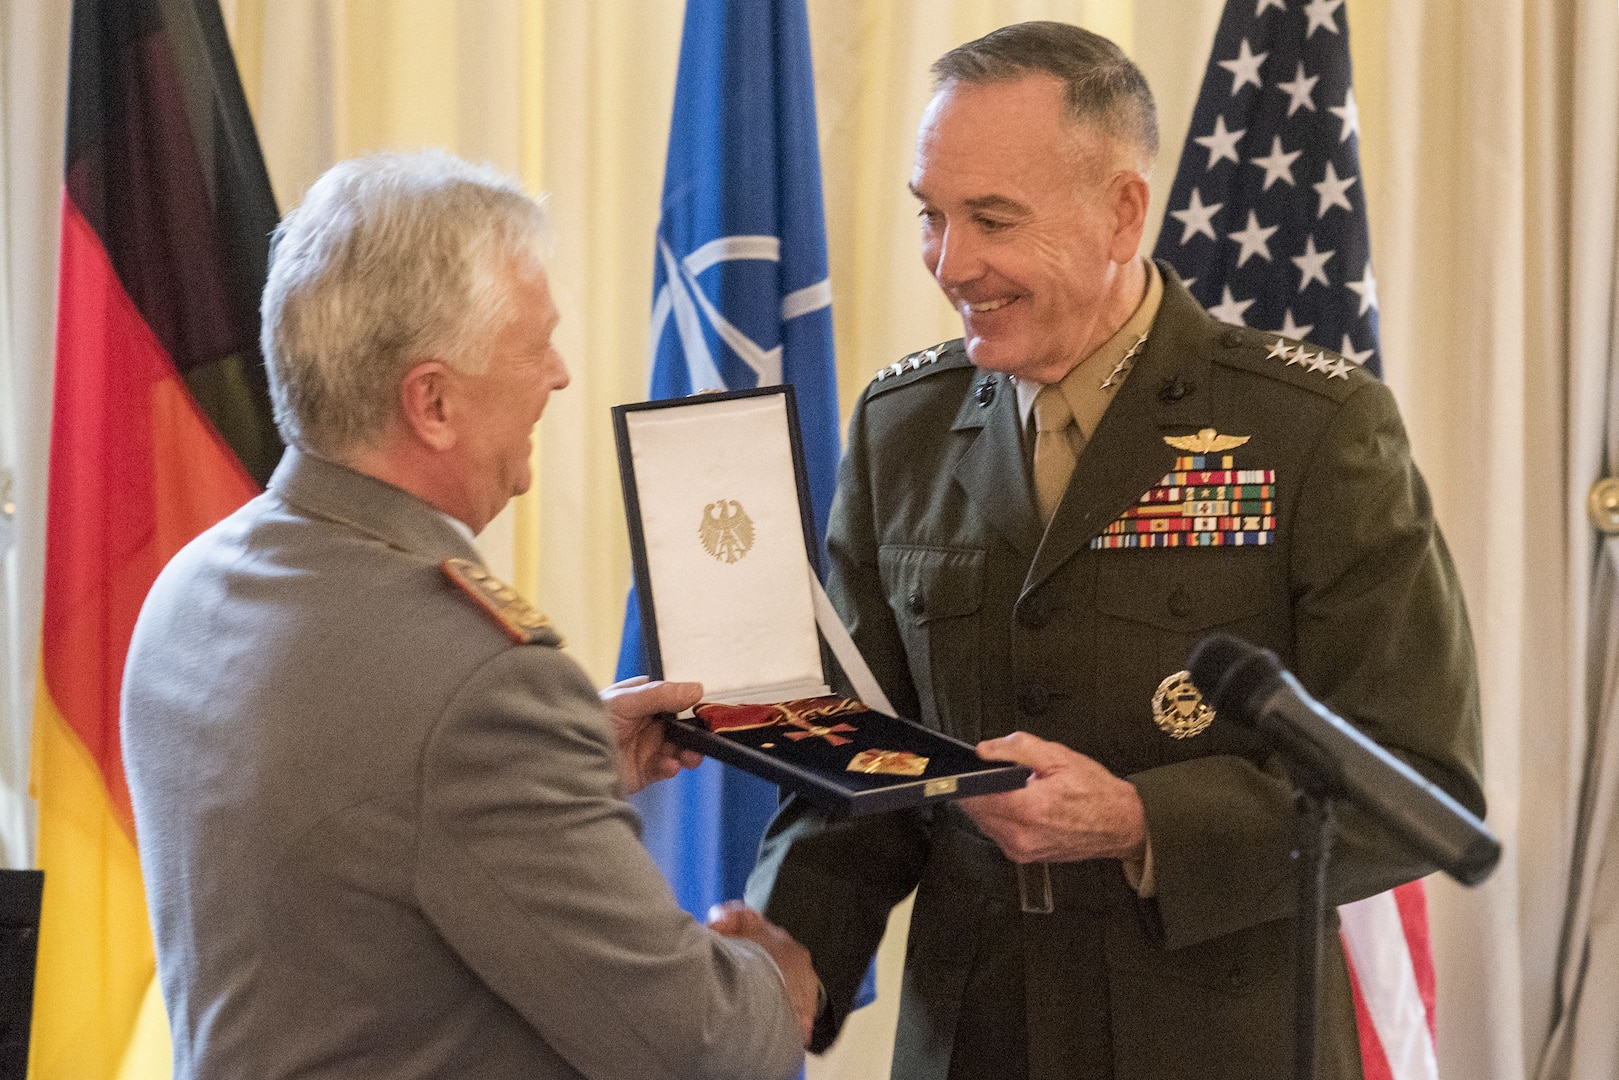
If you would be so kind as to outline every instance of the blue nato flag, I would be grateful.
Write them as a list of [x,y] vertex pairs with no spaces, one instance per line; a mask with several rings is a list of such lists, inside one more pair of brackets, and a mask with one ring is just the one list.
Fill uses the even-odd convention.
[[[804,0],[689,0],[686,9],[659,224],[654,242],[650,392],[653,399],[788,383],[795,389],[818,546],[823,543],[839,454],[837,391],[810,45]],[[712,904],[741,895],[762,833],[778,801],[774,785],[711,761],[634,797],[645,823],[643,839],[669,880],[681,905],[701,919]],[[637,598],[631,590],[616,677],[647,673]]]

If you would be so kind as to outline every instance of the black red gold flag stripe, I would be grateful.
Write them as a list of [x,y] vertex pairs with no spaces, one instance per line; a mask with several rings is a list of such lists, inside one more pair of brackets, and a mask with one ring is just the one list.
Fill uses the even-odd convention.
[[41,1080],[111,1080],[124,1062],[143,1005],[153,1008],[153,957],[119,738],[118,692],[129,637],[140,605],[158,571],[188,540],[256,494],[280,455],[258,344],[258,303],[277,211],[216,0],[76,0],[73,13],[62,225],[41,670],[34,722],[33,789],[39,804],[39,863],[46,873],[33,1042],[33,1074]]

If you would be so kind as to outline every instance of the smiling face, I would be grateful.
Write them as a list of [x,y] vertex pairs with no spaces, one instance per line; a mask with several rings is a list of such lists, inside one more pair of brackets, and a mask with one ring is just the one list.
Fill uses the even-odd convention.
[[532,481],[531,467],[532,433],[552,392],[566,387],[570,379],[565,364],[551,340],[559,318],[544,271],[534,265],[516,264],[508,271],[513,314],[494,337],[486,369],[478,374],[451,372],[457,409],[458,449],[467,482],[469,507],[478,522],[469,521],[477,532],[502,509],[510,499],[527,491]]
[[920,128],[911,188],[921,203],[923,261],[962,318],[967,349],[975,365],[1048,383],[1057,381],[1122,326],[1141,298],[1126,287],[1125,268],[1135,260],[1145,214],[1147,184],[1116,140],[1063,115],[1063,84],[1040,73],[1012,81],[983,84],[945,83],[929,104]]

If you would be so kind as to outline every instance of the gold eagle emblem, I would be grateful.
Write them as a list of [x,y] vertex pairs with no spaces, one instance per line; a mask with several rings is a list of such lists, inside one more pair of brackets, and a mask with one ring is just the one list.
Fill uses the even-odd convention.
[[1204,428],[1195,435],[1189,436],[1165,436],[1164,440],[1170,447],[1191,453],[1200,454],[1218,453],[1241,446],[1250,440],[1251,436],[1222,435],[1212,428]]
[[699,529],[699,535],[705,551],[715,559],[728,563],[735,563],[750,551],[754,543],[754,525],[738,501],[722,499],[705,505]]

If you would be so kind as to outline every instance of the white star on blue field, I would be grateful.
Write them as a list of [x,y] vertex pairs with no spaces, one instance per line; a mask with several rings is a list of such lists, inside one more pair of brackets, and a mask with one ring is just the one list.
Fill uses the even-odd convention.
[[1227,4],[1154,254],[1174,266],[1196,298],[1221,320],[1311,340],[1380,375],[1377,290],[1372,268],[1364,189],[1358,160],[1360,116],[1353,92],[1343,0],[1252,0]]

